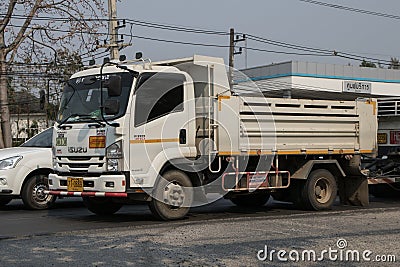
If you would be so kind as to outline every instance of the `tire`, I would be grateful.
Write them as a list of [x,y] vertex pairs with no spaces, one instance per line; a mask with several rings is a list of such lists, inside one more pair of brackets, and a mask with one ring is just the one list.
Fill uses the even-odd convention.
[[229,199],[236,205],[242,207],[260,207],[266,204],[270,197],[270,194],[266,194],[264,193],[262,194],[252,194],[242,195],[238,195],[233,198]]
[[119,211],[122,206],[122,204],[118,203],[114,203],[111,198],[93,197],[83,197],[83,202],[87,209],[93,213],[99,215],[111,215]]
[[0,196],[0,207],[2,207],[10,203],[13,198],[12,197],[4,196]]
[[328,171],[324,169],[318,169],[311,172],[309,176],[302,189],[301,194],[302,205],[305,209],[310,210],[326,210],[331,209],[337,195],[337,184],[335,179],[333,175]]
[[149,203],[149,207],[153,215],[160,220],[176,220],[185,217],[189,211],[193,198],[193,192],[191,180],[189,178],[185,173],[177,170],[171,170],[163,174],[158,180],[152,195],[152,199]]
[[37,210],[41,210],[50,208],[54,203],[56,196],[45,194],[43,192],[44,190],[48,190],[48,175],[41,174],[37,174],[28,178],[24,185],[22,189],[21,196],[24,204],[28,209]]

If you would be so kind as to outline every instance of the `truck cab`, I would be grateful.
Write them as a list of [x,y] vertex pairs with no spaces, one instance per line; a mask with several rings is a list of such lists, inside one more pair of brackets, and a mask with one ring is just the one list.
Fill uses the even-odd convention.
[[[210,106],[209,96],[224,92],[230,94],[222,60],[199,56],[195,56],[191,58],[154,63],[141,61],[128,63],[120,62],[116,64],[109,63],[74,74],[66,84],[63,93],[56,123],[54,128],[53,149],[54,174],[49,179],[51,193],[67,196],[83,196],[86,203],[97,213],[104,211],[103,202],[99,209],[93,202],[96,197],[120,198],[126,200],[147,200],[152,193],[160,172],[171,164],[182,164],[182,159],[195,160],[198,155],[200,139],[209,133],[209,112],[200,109]],[[223,79],[219,79],[216,86],[210,81],[210,77],[217,77],[216,72],[224,73]],[[171,189],[171,194],[182,191],[177,185]],[[189,178],[190,186],[194,183],[200,185],[200,180]],[[194,83],[190,71],[199,82]],[[196,104],[200,118],[196,119]],[[117,209],[118,203],[109,204]],[[175,202],[174,198],[170,198],[169,202]],[[199,100],[201,96],[208,99]]]

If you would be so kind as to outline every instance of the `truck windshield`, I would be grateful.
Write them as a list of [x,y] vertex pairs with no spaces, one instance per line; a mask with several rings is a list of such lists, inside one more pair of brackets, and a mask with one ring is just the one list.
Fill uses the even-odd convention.
[[[70,79],[66,84],[63,91],[57,118],[57,123],[74,122],[80,122],[97,120],[101,120],[100,105],[101,107],[100,98],[100,75],[95,76],[89,76]],[[119,112],[114,115],[106,115],[104,112],[104,116],[109,120],[115,119],[124,115],[126,110],[134,76],[132,73],[120,72],[122,73],[114,73],[111,75],[120,75],[122,79],[122,92],[120,96],[116,97],[109,97],[107,93],[107,88],[103,88],[103,104],[106,99],[118,99],[120,103]],[[110,74],[103,74],[103,81],[107,80]]]

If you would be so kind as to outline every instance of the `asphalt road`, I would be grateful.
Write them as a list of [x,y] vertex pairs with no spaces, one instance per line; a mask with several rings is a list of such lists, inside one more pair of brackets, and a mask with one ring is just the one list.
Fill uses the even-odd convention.
[[[369,259],[376,256],[384,256],[388,260],[393,261],[392,255],[400,262],[400,199],[388,200],[371,198],[371,205],[367,208],[341,206],[335,205],[333,211],[317,212],[310,212],[294,210],[291,204],[271,201],[264,207],[250,210],[238,208],[226,200],[221,200],[208,206],[194,208],[184,220],[172,222],[161,222],[154,220],[146,205],[127,206],[113,216],[101,217],[96,216],[87,211],[79,200],[66,199],[58,201],[55,208],[45,211],[29,211],[24,209],[21,202],[16,199],[0,211],[0,266],[256,266],[260,265],[309,266],[382,266],[382,261],[378,265],[375,258],[370,262],[365,259],[344,261],[343,255],[336,260],[328,259],[326,253],[323,261],[301,260],[301,253],[305,250],[314,250],[317,256],[324,250],[335,249],[346,255],[347,249],[357,250],[361,253],[367,250],[372,250]],[[286,260],[291,250],[292,259],[282,263],[271,250],[286,250]],[[338,240],[348,245],[343,250],[338,249]],[[384,266],[397,266],[396,263],[390,262]],[[295,262],[296,250],[299,255],[299,260]],[[266,250],[269,257],[263,259]],[[258,252],[261,259],[256,258]]]

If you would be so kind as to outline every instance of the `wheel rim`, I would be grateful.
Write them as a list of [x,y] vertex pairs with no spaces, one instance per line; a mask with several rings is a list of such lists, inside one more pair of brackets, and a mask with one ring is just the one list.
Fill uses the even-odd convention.
[[32,194],[32,198],[36,203],[41,204],[47,204],[51,198],[51,195],[45,194],[44,191],[47,190],[47,186],[46,185],[42,183],[37,183],[33,188]]
[[164,203],[168,205],[172,208],[178,208],[182,206],[185,200],[185,195],[184,188],[176,182],[171,182],[165,186],[163,196]]
[[328,179],[324,178],[320,178],[316,181],[314,189],[315,197],[316,201],[322,204],[323,204],[327,203],[330,199],[332,195],[332,187]]

